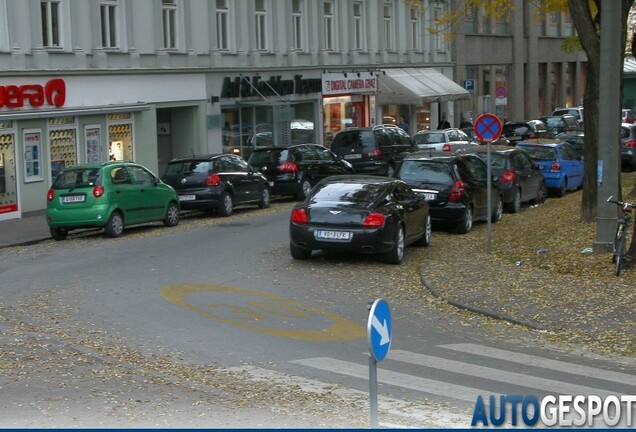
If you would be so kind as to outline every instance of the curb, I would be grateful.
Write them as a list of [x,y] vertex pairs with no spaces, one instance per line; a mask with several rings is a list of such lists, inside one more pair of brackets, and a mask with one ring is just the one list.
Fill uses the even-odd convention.
[[452,300],[446,298],[435,290],[427,280],[424,273],[424,267],[423,264],[420,268],[420,278],[425,288],[429,290],[435,297],[457,308],[479,314],[496,319],[509,322],[513,324],[523,326],[532,329],[532,330],[547,331],[547,329],[528,322],[511,317],[504,314],[496,313],[491,311]]

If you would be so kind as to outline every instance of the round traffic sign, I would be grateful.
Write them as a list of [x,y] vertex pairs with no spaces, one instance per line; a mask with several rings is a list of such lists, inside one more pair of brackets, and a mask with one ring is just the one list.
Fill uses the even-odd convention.
[[475,134],[480,141],[488,142],[497,140],[500,136],[502,131],[502,124],[497,116],[489,113],[479,115],[474,124],[474,130]]
[[367,329],[370,353],[374,357],[376,361],[382,361],[387,355],[391,345],[392,333],[391,314],[388,304],[385,299],[376,299],[371,307],[369,314],[367,325]]

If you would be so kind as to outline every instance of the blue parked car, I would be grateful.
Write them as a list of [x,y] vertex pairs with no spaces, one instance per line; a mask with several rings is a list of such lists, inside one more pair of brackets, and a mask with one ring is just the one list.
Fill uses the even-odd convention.
[[539,167],[543,173],[545,180],[546,187],[556,192],[557,196],[562,197],[570,190],[575,190],[583,187],[584,165],[582,157],[571,144],[563,141],[555,140],[528,140],[517,143],[516,147],[523,149]]

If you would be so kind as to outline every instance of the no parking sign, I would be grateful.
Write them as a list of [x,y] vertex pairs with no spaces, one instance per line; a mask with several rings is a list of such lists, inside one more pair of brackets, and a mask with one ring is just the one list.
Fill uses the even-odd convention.
[[502,131],[502,124],[498,117],[493,114],[487,113],[479,116],[474,123],[474,130],[475,134],[480,141],[489,142],[497,140],[500,136]]

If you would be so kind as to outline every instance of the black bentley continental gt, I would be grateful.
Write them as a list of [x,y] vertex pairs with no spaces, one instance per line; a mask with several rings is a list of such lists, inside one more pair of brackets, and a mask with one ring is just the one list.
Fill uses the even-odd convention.
[[293,208],[290,221],[290,252],[293,259],[306,259],[310,257],[313,250],[341,250],[369,254],[380,254],[386,263],[399,264],[403,261],[405,247],[413,243],[427,247],[431,240],[431,221],[428,205],[424,199],[418,197],[407,184],[400,180],[386,177],[359,175],[330,176],[317,183],[305,200]]

